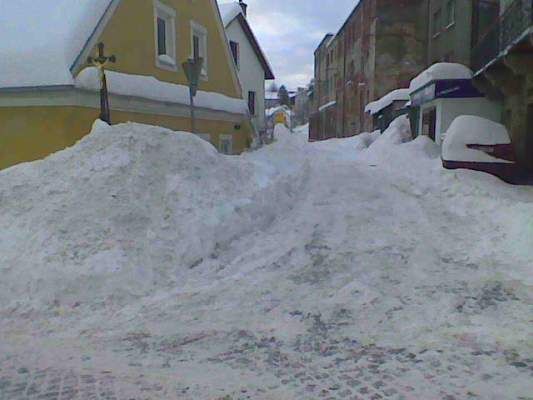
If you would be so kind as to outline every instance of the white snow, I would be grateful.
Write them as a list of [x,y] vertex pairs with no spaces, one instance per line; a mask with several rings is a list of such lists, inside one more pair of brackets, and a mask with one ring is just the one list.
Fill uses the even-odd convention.
[[431,82],[438,80],[469,79],[473,78],[473,72],[467,67],[461,64],[453,63],[435,63],[412,80],[410,84],[409,91],[411,94]]
[[488,162],[510,163],[509,161],[496,158],[480,150],[472,149],[467,147],[468,144],[488,145],[509,144],[511,143],[510,137],[504,125],[476,116],[463,115],[458,117],[453,121],[448,130],[445,137],[442,148],[442,159],[449,161]]
[[[155,77],[138,75],[127,74],[111,71],[106,71],[106,75],[109,92],[113,94],[144,98],[164,102],[183,104],[189,105],[189,88],[185,86],[157,80]],[[201,107],[209,109],[241,114],[248,114],[247,104],[241,99],[226,96],[219,93],[207,92],[199,90],[196,95],[195,100],[195,105]],[[99,70],[94,67],[88,67],[81,71],[75,80],[75,86],[80,89],[95,91],[100,90]]]
[[513,399],[529,397],[533,389],[530,375],[531,295],[533,256],[533,188],[510,186],[480,172],[442,169],[439,147],[425,136],[409,142],[407,119],[395,120],[384,134],[368,133],[351,138],[309,143],[305,126],[292,133],[277,125],[275,144],[238,156],[224,156],[196,136],[132,123],[110,127],[99,122],[83,141],[42,161],[16,166],[0,173],[0,376],[3,388],[22,379],[18,368],[71,374],[111,378],[118,398],[191,399],[252,398],[256,400],[317,398],[351,392],[420,399],[447,398]]
[[244,13],[241,7],[238,2],[227,3],[219,4],[219,8],[224,26],[226,27],[239,15]]
[[279,112],[283,112],[284,113],[288,116],[292,115],[292,112],[288,106],[284,105],[280,105],[280,106],[273,107],[265,110],[265,113],[267,117],[270,117]]
[[406,101],[406,102],[410,100],[410,89],[398,89],[390,92],[378,100],[374,102],[369,103],[365,108],[365,112],[368,112],[373,115],[376,114],[396,101]]
[[326,109],[335,105],[336,105],[336,101],[334,100],[323,105],[318,108],[318,111],[322,111]]
[[73,78],[69,69],[81,51],[112,0],[1,0],[0,5],[0,88],[41,86],[54,85],[71,85]]
[[277,100],[279,98],[278,93],[279,92],[273,92],[267,91],[265,94],[265,99],[270,100]]

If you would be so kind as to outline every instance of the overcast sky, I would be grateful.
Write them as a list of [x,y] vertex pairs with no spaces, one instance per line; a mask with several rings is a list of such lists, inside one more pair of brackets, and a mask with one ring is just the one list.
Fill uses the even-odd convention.
[[[307,84],[313,75],[313,53],[323,37],[328,31],[335,34],[359,0],[244,0],[248,5],[248,18],[252,28],[273,68],[277,83],[286,85],[291,89]],[[231,2],[226,0],[219,0],[219,4]]]

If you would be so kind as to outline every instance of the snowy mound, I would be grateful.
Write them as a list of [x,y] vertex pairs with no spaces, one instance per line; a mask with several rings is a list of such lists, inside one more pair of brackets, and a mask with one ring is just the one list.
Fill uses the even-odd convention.
[[449,161],[484,162],[494,162],[509,163],[509,161],[496,158],[480,150],[468,148],[467,145],[487,145],[510,144],[510,138],[506,128],[500,124],[480,117],[463,115],[456,118],[450,126],[447,132],[443,143],[442,154],[443,159]]
[[473,72],[467,67],[461,64],[453,63],[436,63],[424,71],[410,82],[409,93],[413,93],[427,84],[436,80],[470,79],[473,77]]
[[399,89],[392,91],[378,100],[374,102],[369,103],[365,108],[365,112],[367,112],[373,115],[379,112],[392,104],[396,101],[409,101],[410,99],[409,93],[409,89]]
[[245,160],[239,160],[219,154],[210,144],[191,134],[174,132],[161,128],[135,124],[125,124],[111,127],[98,121],[91,133],[76,145],[41,161],[19,165],[0,173],[0,272],[3,278],[0,282],[0,306],[30,302],[35,305],[53,302],[64,304],[92,301],[103,301],[111,296],[119,302],[171,285],[178,286],[186,283],[187,272],[207,259],[217,256],[217,250],[246,232],[270,222],[279,211],[289,207],[296,192],[298,179],[293,176],[290,184]]
[[426,137],[419,137],[414,140],[412,138],[409,119],[405,116],[400,116],[392,122],[388,129],[382,134],[373,139],[367,149],[362,149],[358,157],[358,161],[363,161],[369,164],[383,167],[391,170],[395,173],[400,170],[405,176],[414,178],[420,174],[420,168],[433,169],[440,168],[439,163],[434,163],[440,154],[440,147]]
[[377,146],[381,145],[398,144],[407,142],[412,139],[412,135],[410,126],[410,122],[408,117],[404,115],[397,118],[392,122],[387,130],[375,141],[374,145]]

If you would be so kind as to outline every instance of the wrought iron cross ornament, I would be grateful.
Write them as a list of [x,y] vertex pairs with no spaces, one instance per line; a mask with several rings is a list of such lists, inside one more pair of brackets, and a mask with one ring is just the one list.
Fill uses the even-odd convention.
[[104,56],[104,51],[105,47],[103,42],[98,44],[98,57],[94,58],[90,56],[87,60],[88,64],[95,66],[99,70],[100,82],[101,85],[100,90],[100,119],[106,123],[111,124],[110,110],[109,105],[109,100],[106,76],[105,75],[105,68],[108,63],[115,63],[117,58],[113,55],[109,56]]

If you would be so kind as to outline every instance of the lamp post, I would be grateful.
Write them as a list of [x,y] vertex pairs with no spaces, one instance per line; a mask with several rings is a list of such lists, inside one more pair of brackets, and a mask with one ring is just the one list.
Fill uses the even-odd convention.
[[113,55],[109,56],[110,57],[104,55],[104,51],[105,47],[103,42],[98,44],[98,57],[94,58],[90,57],[86,60],[89,64],[94,66],[98,69],[99,73],[101,89],[100,87],[100,119],[106,123],[111,124],[110,110],[109,105],[109,100],[106,76],[105,75],[105,66],[109,63],[115,63],[117,58]]
[[191,129],[192,133],[196,133],[195,109],[194,100],[198,89],[199,81],[202,69],[203,63],[203,58],[190,58],[182,64],[182,66],[189,84],[190,106]]

